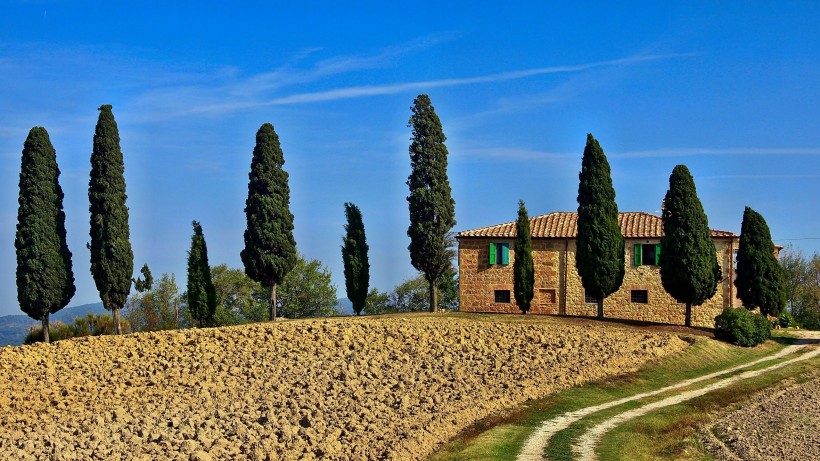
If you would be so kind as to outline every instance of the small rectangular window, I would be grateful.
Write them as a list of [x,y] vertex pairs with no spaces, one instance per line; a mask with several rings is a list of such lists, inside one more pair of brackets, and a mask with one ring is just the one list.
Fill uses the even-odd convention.
[[507,303],[507,304],[511,302],[511,295],[510,290],[495,290],[494,295],[494,302],[497,303]]
[[587,293],[585,293],[585,303],[590,304],[596,304],[598,303],[598,299],[595,297]]
[[631,303],[637,303],[648,304],[648,290],[631,290]]

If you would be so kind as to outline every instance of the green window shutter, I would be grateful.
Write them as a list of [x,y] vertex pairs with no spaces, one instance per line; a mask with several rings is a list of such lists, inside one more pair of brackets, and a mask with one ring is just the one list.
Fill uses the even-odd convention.
[[501,257],[501,264],[504,265],[508,265],[509,263],[509,243],[500,243],[502,252]]
[[634,265],[636,266],[640,266],[642,261],[642,245],[640,244],[635,244],[634,247]]
[[660,266],[660,261],[661,245],[659,244],[655,244],[655,264],[656,266]]
[[496,263],[496,244],[494,243],[490,243],[489,246],[489,264],[491,265],[495,265]]

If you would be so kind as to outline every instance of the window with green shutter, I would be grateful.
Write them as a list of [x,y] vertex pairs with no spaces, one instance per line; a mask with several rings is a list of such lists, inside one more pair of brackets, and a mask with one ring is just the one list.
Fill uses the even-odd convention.
[[509,265],[509,254],[510,244],[506,242],[502,242],[498,243],[493,242],[489,244],[489,265]]
[[634,250],[634,265],[637,266],[645,265],[650,266],[660,266],[660,244],[636,244],[633,246]]

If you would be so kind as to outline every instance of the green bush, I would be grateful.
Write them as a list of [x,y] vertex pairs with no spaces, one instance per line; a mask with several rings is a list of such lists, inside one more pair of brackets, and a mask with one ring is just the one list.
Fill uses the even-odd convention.
[[[90,313],[85,317],[79,317],[75,318],[73,323],[68,324],[58,321],[53,322],[49,326],[49,336],[51,342],[77,337],[107,335],[114,334],[113,318],[107,314],[97,315]],[[41,324],[30,327],[23,344],[31,344],[42,341],[43,337]],[[129,322],[122,318],[120,322],[123,333],[129,333],[131,330]]]
[[800,326],[792,314],[785,310],[778,316],[778,323],[781,328],[790,328],[797,327]]
[[754,314],[743,308],[725,308],[722,313],[715,318],[715,337],[719,339],[746,347],[750,347],[762,343],[771,337],[771,331],[772,327],[767,318],[759,314]]

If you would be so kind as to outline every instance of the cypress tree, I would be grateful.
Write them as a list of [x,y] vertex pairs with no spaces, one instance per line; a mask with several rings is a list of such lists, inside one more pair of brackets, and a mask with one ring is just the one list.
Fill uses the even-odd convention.
[[763,216],[746,206],[743,217],[738,254],[735,285],[738,291],[738,297],[749,310],[759,307],[762,314],[766,315],[779,316],[785,306],[786,294],[782,268],[774,255],[775,249],[768,226]]
[[129,217],[126,201],[127,197],[124,176],[124,165],[117,125],[113,115],[111,105],[102,105],[94,134],[89,187],[90,235],[91,272],[104,307],[112,312],[115,334],[120,334],[120,310],[125,303],[130,292],[133,269],[133,254],[130,242]]
[[357,206],[351,203],[344,203],[347,223],[344,227],[346,234],[343,238],[342,252],[347,296],[352,304],[354,311],[358,317],[365,306],[369,287],[369,273],[368,248],[361,211]]
[[59,182],[60,171],[56,159],[56,152],[45,129],[41,127],[34,127],[30,131],[23,147],[19,185],[18,210],[15,243],[17,264],[16,277],[18,300],[21,310],[34,319],[42,321],[43,341],[49,343],[49,315],[58,311],[67,305],[75,293],[71,254],[66,243],[65,214],[63,210],[63,192]]
[[407,233],[411,240],[409,250],[413,267],[422,272],[429,285],[429,304],[431,312],[437,312],[439,279],[450,269],[453,255],[450,229],[456,224],[454,206],[447,174],[447,149],[444,143],[446,139],[440,120],[436,113],[427,94],[421,94],[415,100],[408,126],[412,128],[412,140],[409,150],[411,161],[411,173],[407,181],[410,193],[407,199],[409,205],[410,223]]
[[534,292],[534,270],[532,254],[532,246],[530,226],[530,221],[524,201],[520,199],[519,203],[518,218],[516,226],[515,254],[515,258],[513,266],[514,278],[514,294],[516,302],[520,310],[525,314],[529,311]]
[[587,294],[597,298],[597,317],[601,320],[604,316],[604,299],[619,289],[623,281],[625,270],[624,239],[618,223],[618,210],[610,173],[610,167],[603,150],[592,134],[588,134],[582,161],[582,167],[579,177],[576,266]]
[[191,316],[199,322],[200,327],[210,324],[215,312],[217,303],[216,292],[212,279],[207,252],[207,247],[202,228],[199,222],[193,220],[192,224],[194,232],[191,241],[191,247],[188,253],[188,269],[187,292],[188,308]]
[[296,244],[293,235],[293,216],[289,209],[289,198],[288,173],[282,169],[285,162],[278,136],[270,123],[264,123],[258,131],[249,176],[248,195],[245,208],[247,227],[244,233],[245,248],[240,253],[247,275],[270,290],[270,320],[276,320],[276,289],[295,265],[297,257]]
[[716,294],[718,284],[722,277],[722,273],[717,257],[715,245],[712,240],[707,218],[697,194],[693,178],[686,165],[677,165],[669,177],[669,188],[665,196],[662,215],[664,234],[660,243],[660,272],[662,284],[667,292],[679,302],[686,304],[685,325],[691,326],[692,305],[699,306]]

